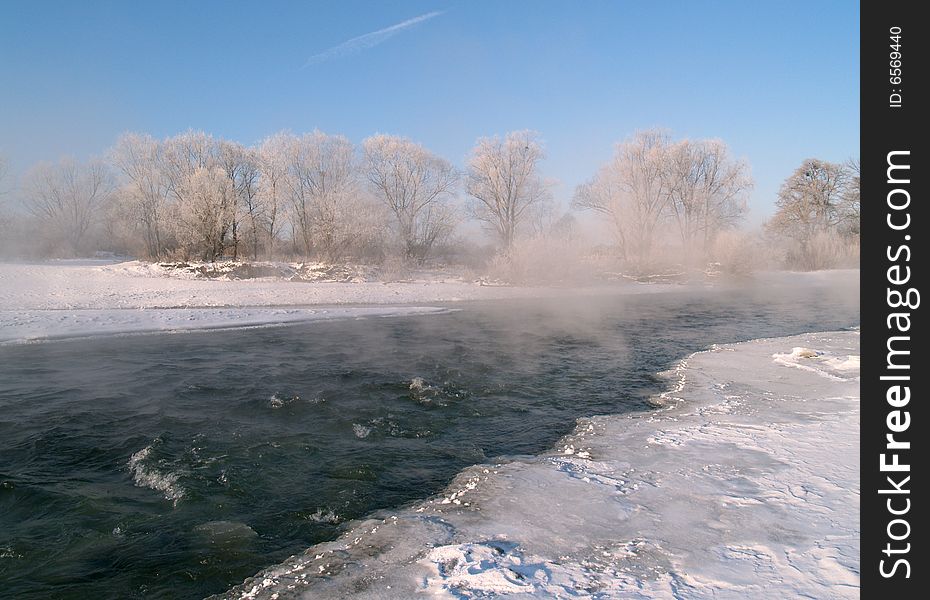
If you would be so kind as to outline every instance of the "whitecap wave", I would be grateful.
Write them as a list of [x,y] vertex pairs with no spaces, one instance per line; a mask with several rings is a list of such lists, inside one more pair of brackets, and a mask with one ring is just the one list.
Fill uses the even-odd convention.
[[297,402],[301,400],[300,396],[295,394],[291,396],[283,395],[276,392],[268,399],[268,406],[273,409],[278,409]]
[[427,405],[435,403],[444,407],[445,403],[440,401],[439,395],[441,390],[431,385],[423,377],[414,377],[411,381],[408,387],[410,393],[410,397],[420,404]]
[[179,500],[185,496],[185,489],[178,484],[179,475],[170,471],[164,472],[147,464],[154,445],[149,445],[133,454],[128,461],[129,468],[132,473],[135,486],[148,488],[162,493],[166,500],[170,500],[176,506]]
[[330,510],[317,509],[315,512],[306,515],[306,519],[317,523],[338,524],[342,519],[338,514]]
[[416,392],[421,392],[428,389],[432,389],[425,379],[421,377],[414,377],[411,381],[409,385],[409,390]]
[[446,381],[434,384],[422,377],[417,376],[411,379],[407,386],[409,393],[409,398],[424,406],[447,407],[452,402],[464,399],[468,397],[468,391],[452,381]]

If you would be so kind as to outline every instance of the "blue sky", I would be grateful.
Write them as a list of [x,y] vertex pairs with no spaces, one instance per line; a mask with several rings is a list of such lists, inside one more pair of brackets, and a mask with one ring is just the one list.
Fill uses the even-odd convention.
[[556,192],[563,201],[611,155],[612,145],[638,129],[661,126],[679,137],[718,137],[750,163],[757,183],[752,202],[754,220],[769,214],[780,182],[807,156],[839,161],[859,154],[859,2],[741,2],[511,1],[303,2],[247,1],[150,2],[3,0],[0,4],[0,152],[8,157],[14,177],[36,161],[103,154],[122,131],[144,131],[160,137],[193,128],[250,144],[278,130],[340,132],[356,142],[375,132],[408,135],[461,166],[476,137],[525,128],[538,130],[547,146],[546,174],[562,182]]

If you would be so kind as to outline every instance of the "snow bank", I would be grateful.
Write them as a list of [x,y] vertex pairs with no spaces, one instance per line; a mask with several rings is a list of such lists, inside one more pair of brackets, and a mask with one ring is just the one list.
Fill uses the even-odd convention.
[[693,355],[667,375],[675,380],[657,412],[586,418],[549,454],[463,470],[444,494],[399,511],[355,523],[339,540],[317,546],[260,574],[222,596],[230,598],[408,598],[420,595],[454,598],[511,597],[738,598],[859,597],[858,332],[814,334],[729,345]]
[[0,310],[66,310],[133,308],[266,307],[353,304],[400,304],[492,298],[524,297],[540,293],[536,289],[482,286],[458,281],[417,281],[406,283],[356,282],[312,282],[265,278],[236,280],[189,277],[180,271],[170,276],[159,265],[132,262],[101,266],[55,263],[33,264],[0,264]]
[[[407,306],[412,303],[439,302],[488,297],[499,298],[516,297],[527,293],[515,288],[488,288],[471,284],[439,281],[390,284],[371,282],[354,283],[290,281],[272,278],[233,280],[228,278],[202,279],[182,269],[167,270],[159,265],[134,261],[116,264],[97,261],[55,261],[35,264],[0,264],[0,344],[107,334],[260,326],[322,319],[388,316],[435,313],[443,308]],[[305,265],[304,274],[315,269],[315,265]]]

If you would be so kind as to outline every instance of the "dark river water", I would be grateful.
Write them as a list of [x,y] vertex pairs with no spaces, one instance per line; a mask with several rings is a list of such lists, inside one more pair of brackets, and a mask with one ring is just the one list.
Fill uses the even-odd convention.
[[312,323],[265,329],[115,337],[2,347],[0,356],[0,596],[12,598],[198,598],[221,591],[315,543],[335,538],[349,520],[435,494],[463,467],[499,456],[542,452],[572,429],[576,417],[650,409],[646,399],[663,388],[657,374],[690,352],[718,343],[856,326],[859,321],[858,283],[847,287],[755,285],[745,289],[559,300],[455,304],[462,310],[439,315]]

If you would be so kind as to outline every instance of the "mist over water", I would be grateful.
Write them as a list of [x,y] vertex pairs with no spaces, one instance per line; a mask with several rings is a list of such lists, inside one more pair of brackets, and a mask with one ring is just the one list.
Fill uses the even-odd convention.
[[765,284],[637,296],[604,296],[554,300],[460,303],[460,311],[432,316],[315,323],[267,329],[111,338],[0,348],[0,573],[6,596],[20,598],[197,598],[225,590],[261,569],[320,541],[335,538],[349,520],[437,493],[463,467],[502,456],[542,452],[573,427],[576,417],[651,409],[646,400],[664,387],[656,375],[687,354],[713,344],[859,325],[859,283],[793,286]]

